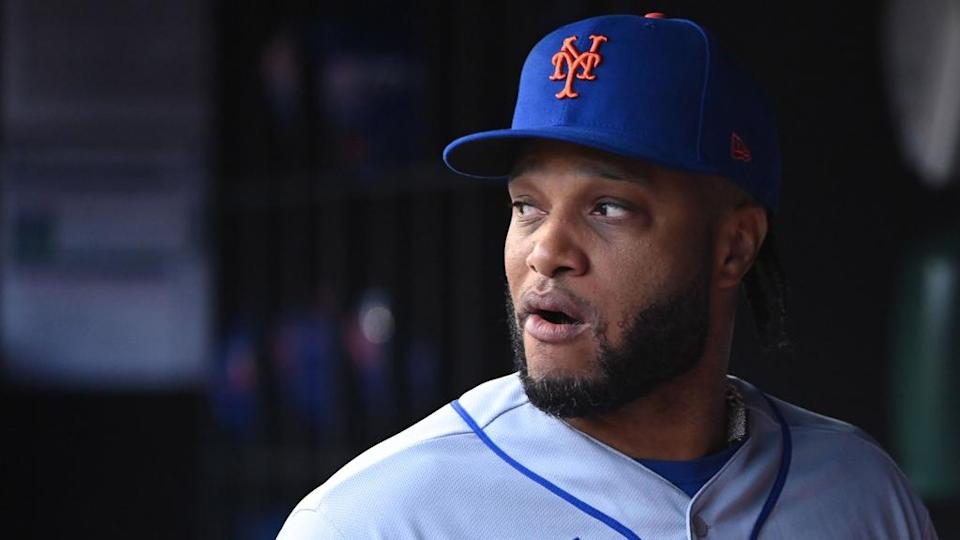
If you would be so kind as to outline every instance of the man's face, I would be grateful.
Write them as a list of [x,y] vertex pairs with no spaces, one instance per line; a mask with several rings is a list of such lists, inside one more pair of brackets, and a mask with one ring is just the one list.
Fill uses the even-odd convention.
[[544,143],[536,145],[519,162],[508,188],[514,209],[505,244],[505,265],[509,294],[507,305],[518,366],[532,404],[560,417],[591,417],[614,410],[693,368],[702,356],[708,326],[711,238],[703,186],[695,176],[566,144]]

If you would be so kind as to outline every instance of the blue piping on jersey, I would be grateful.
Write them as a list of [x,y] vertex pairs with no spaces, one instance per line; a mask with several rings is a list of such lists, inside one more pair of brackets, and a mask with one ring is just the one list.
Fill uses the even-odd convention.
[[[453,400],[450,404],[482,442],[501,459],[516,470],[585,513],[598,520],[628,539],[641,540],[639,536],[618,521],[576,497],[522,465],[497,446],[461,405],[458,400]],[[781,430],[781,457],[777,475],[751,531],[750,540],[756,540],[762,527],[766,521],[780,496],[788,474],[792,458],[792,438],[788,424],[777,406],[765,393],[760,392],[774,413]]]
[[761,396],[765,399],[775,414],[781,430],[782,444],[780,464],[777,476],[751,532],[750,540],[756,540],[762,527],[780,496],[789,470],[792,458],[792,438],[789,427],[780,410],[766,394],[761,392]]
[[583,512],[600,521],[626,538],[634,540],[641,540],[639,536],[613,518],[595,508],[530,470],[515,460],[495,444],[469,414],[463,409],[457,399],[450,404],[486,446],[505,462],[522,474],[574,506]]

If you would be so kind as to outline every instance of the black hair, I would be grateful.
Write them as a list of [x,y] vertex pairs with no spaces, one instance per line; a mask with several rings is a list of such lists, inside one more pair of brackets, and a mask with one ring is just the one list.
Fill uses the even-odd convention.
[[743,290],[752,313],[760,343],[765,352],[788,352],[793,347],[787,330],[787,311],[786,306],[788,291],[788,286],[781,262],[777,252],[772,215],[768,213],[768,231],[753,267],[743,278]]

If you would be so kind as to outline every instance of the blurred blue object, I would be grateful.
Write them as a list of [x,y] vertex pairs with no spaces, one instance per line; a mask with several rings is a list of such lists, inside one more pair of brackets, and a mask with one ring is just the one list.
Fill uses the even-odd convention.
[[288,515],[290,509],[283,507],[253,512],[241,512],[237,514],[231,537],[235,540],[274,540]]
[[398,32],[394,26],[379,27],[367,21],[362,25],[348,25],[323,22],[312,28],[307,40],[317,59],[316,73],[319,107],[330,122],[333,157],[338,169],[359,174],[360,178],[369,182],[390,181],[392,175],[375,174],[383,171],[385,166],[409,161],[422,154],[427,115],[425,93],[425,69],[407,33]]
[[210,393],[215,420],[225,431],[244,438],[252,437],[255,433],[261,415],[259,393],[260,382],[257,367],[257,333],[252,322],[242,320],[232,324],[226,333],[217,353],[210,380]]
[[406,368],[412,412],[418,417],[425,415],[437,408],[439,397],[439,367],[440,359],[435,347],[429,342],[415,338],[408,347]]
[[336,429],[339,417],[340,387],[338,365],[340,354],[339,337],[332,317],[319,307],[307,312],[292,312],[284,316],[274,334],[272,361],[280,391],[280,398],[294,409],[297,414],[322,435],[329,435]]

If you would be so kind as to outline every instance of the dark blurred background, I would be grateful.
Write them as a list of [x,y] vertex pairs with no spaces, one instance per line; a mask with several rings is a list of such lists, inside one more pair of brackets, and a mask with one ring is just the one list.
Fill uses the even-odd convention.
[[196,2],[192,0],[92,0],[65,2],[5,1],[0,16],[0,351],[2,355],[4,538],[272,538],[294,503],[357,453],[485,380],[511,371],[503,309],[502,243],[510,210],[503,185],[458,179],[444,169],[439,155],[446,142],[465,133],[509,125],[520,67],[532,43],[562,23],[601,13],[662,11],[704,23],[767,88],[780,123],[785,175],[778,238],[789,282],[793,354],[762,355],[746,313],[740,320],[732,371],[775,395],[863,427],[894,456],[927,502],[942,539],[960,537],[960,339],[960,3],[951,0],[809,3],[653,1],[453,2]]

